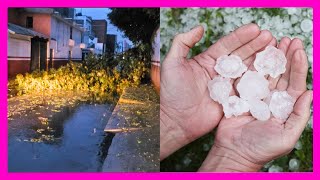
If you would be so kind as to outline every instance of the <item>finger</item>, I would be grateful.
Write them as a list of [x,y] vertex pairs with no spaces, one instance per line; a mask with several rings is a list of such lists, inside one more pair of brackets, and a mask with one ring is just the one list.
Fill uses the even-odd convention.
[[286,71],[284,74],[282,74],[279,80],[276,88],[279,90],[285,90],[289,87],[288,86],[290,75],[291,63],[294,52],[299,49],[303,49],[303,44],[301,40],[299,39],[293,39],[291,42],[287,51],[286,58],[287,58]]
[[306,89],[306,82],[308,71],[308,65],[307,56],[304,50],[296,50],[292,57],[291,70],[290,75],[288,88],[287,90],[289,94],[295,98],[298,98]]
[[189,51],[196,43],[200,41],[203,35],[204,31],[203,27],[202,26],[198,26],[185,33],[182,33],[175,36],[173,40],[172,45],[167,56],[167,58],[172,59],[183,58],[187,57]]
[[[291,40],[291,39],[287,37],[283,37],[285,38],[282,38],[278,46],[278,50],[279,49],[285,54],[287,54],[287,51],[289,47]],[[269,83],[269,87],[271,90],[275,89],[281,76],[275,77],[277,78],[272,78],[270,75],[268,78]]]
[[283,37],[285,38],[282,38],[278,46],[278,50],[279,48],[286,56],[291,40],[291,39],[287,37]]
[[216,59],[221,56],[230,54],[233,51],[246,44],[257,37],[260,33],[260,31],[259,27],[255,24],[251,23],[243,26],[230,33],[230,34],[225,36],[220,39],[215,43],[208,48],[204,53],[211,57],[211,58]]
[[285,128],[284,134],[286,139],[289,143],[294,145],[299,138],[305,127],[309,119],[310,115],[310,108],[312,101],[313,96],[312,93],[314,93],[310,90],[305,92],[299,97],[299,98],[295,104],[293,111],[284,125],[284,130]]
[[259,36],[248,43],[240,47],[231,53],[238,56],[242,59],[243,59],[245,64],[248,66],[250,65],[251,61],[246,61],[247,58],[253,55],[257,52],[265,47],[271,42],[273,38],[272,34],[268,31],[267,30],[263,30],[259,35]]

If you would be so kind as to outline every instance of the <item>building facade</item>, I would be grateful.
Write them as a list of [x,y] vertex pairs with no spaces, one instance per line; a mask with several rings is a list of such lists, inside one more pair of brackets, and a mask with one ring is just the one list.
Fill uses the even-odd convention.
[[[102,43],[102,52],[104,52],[106,51],[107,29],[107,21],[105,20],[93,20],[92,23],[92,30],[94,34],[98,41],[96,42],[98,43]],[[101,46],[100,44],[99,46]]]
[[66,64],[70,61],[82,61],[83,37],[84,30],[75,24],[76,23],[68,17],[64,17],[52,8],[8,8],[8,70],[9,76],[13,76],[19,73],[24,73],[36,70],[45,70],[51,68],[55,68]]
[[92,18],[89,16],[83,15],[79,13],[80,14],[76,14],[75,18],[75,22],[76,22],[78,26],[82,27],[84,29],[83,38],[83,43],[87,44],[86,45],[86,47],[90,46],[89,42],[89,38],[90,39],[94,38],[94,35],[92,31]]

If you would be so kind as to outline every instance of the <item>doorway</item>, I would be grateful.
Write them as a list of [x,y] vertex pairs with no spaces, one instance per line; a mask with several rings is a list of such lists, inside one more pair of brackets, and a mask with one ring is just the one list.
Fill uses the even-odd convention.
[[43,38],[36,37],[32,37],[34,38],[31,38],[31,55],[30,68],[30,72],[37,70],[47,70],[47,44],[48,40]]

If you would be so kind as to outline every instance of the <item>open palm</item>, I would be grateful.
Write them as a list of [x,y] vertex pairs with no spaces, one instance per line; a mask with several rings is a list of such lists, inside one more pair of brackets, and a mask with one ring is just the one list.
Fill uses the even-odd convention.
[[[161,137],[164,136],[162,129],[175,131],[176,143],[180,145],[172,150],[161,155],[162,159],[174,151],[207,133],[217,126],[223,116],[222,106],[210,99],[207,85],[208,81],[218,74],[214,70],[216,59],[222,55],[229,54],[234,54],[239,56],[243,59],[245,64],[250,65],[254,58],[254,54],[269,45],[277,43],[269,31],[261,31],[257,25],[253,24],[249,24],[241,27],[219,40],[204,52],[190,59],[186,58],[190,48],[194,46],[202,37],[203,33],[203,29],[200,25],[189,32],[177,35],[174,39],[170,50],[162,65],[161,74],[161,91],[160,95],[161,115],[161,121],[160,125],[161,131]],[[165,147],[161,141],[160,152],[166,152]]]
[[[259,121],[252,117],[249,113],[241,116],[229,118],[223,118],[220,123],[217,132],[214,146],[202,166],[200,170],[207,171],[216,163],[211,160],[217,156],[221,156],[229,158],[233,160],[235,164],[240,164],[246,166],[245,171],[256,171],[263,165],[269,161],[286,154],[290,152],[299,138],[309,118],[310,112],[310,106],[312,99],[312,91],[306,91],[306,82],[308,67],[307,58],[303,48],[302,42],[298,39],[291,40],[288,38],[283,38],[278,46],[286,55],[288,62],[286,66],[286,72],[280,77],[275,79],[268,77],[270,84],[270,90],[287,90],[289,94],[297,100],[293,111],[285,123],[279,119],[273,118],[267,121]],[[225,171],[238,170],[229,167],[229,169],[221,169],[217,168],[214,170]]]

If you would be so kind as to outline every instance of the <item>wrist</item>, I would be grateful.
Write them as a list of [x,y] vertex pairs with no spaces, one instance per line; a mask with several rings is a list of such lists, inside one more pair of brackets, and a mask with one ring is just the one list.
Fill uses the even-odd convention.
[[160,104],[160,160],[164,159],[179,149],[187,144],[188,144],[188,139],[184,131],[169,114],[167,110]]
[[213,146],[206,159],[203,163],[199,170],[201,172],[255,172],[259,171],[262,167],[263,165],[252,162],[237,153],[232,150],[221,147]]

